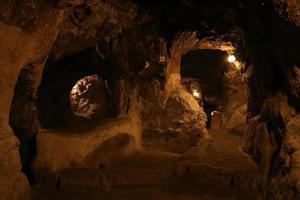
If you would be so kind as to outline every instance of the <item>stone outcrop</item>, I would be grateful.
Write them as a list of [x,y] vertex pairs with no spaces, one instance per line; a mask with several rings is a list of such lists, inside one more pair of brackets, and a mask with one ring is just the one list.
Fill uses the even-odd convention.
[[246,126],[247,122],[246,118],[247,116],[247,105],[245,104],[236,108],[236,110],[229,114],[229,119],[226,121],[225,126],[225,127],[233,132],[237,133],[238,134],[243,134],[245,126]]
[[[297,177],[295,171],[297,171],[297,161],[292,161],[295,150],[294,144],[297,144],[297,138],[296,134],[292,134],[298,129],[293,125],[296,119],[295,117],[296,113],[294,108],[290,106],[287,100],[287,96],[280,92],[277,93],[268,97],[264,103],[262,113],[254,118],[250,119],[248,124],[245,129],[244,141],[242,146],[243,150],[250,154],[258,165],[261,172],[264,178],[265,195],[270,196],[275,199],[282,199],[280,198],[292,199],[297,196],[297,192],[292,189],[296,184]],[[297,152],[294,157],[297,158]]]
[[287,127],[287,134],[285,144],[285,149],[286,147],[289,154],[287,155],[289,159],[287,165],[287,167],[291,170],[290,172],[290,176],[293,182],[297,183],[296,184],[297,191],[300,191],[300,159],[299,155],[300,143],[300,115],[297,115],[297,116],[293,118],[288,122]]
[[119,157],[129,152],[138,147],[139,131],[136,124],[130,118],[121,118],[109,121],[105,123],[92,125],[70,129],[54,130],[46,130],[42,131],[38,134],[36,139],[37,153],[35,160],[33,162],[33,170],[35,181],[40,181],[38,180],[51,172],[68,168],[88,167],[93,168],[98,167],[101,165],[108,166]]
[[207,122],[206,115],[203,109],[192,94],[188,92],[184,89],[174,92],[167,100],[165,106],[166,121],[168,122],[170,127],[175,128],[179,128],[180,126],[195,127],[195,128],[199,127],[200,131],[201,129],[204,135],[205,134],[206,120]]

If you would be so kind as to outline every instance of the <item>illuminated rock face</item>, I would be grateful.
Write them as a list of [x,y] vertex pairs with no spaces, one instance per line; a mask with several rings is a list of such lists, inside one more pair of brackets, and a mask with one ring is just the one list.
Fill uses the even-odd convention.
[[193,95],[189,93],[184,89],[183,89],[176,92],[172,95],[169,98],[166,103],[165,112],[166,112],[167,120],[170,126],[171,127],[175,129],[183,126],[199,128],[202,131],[198,134],[206,134],[205,127],[206,121],[206,115],[203,110],[203,109],[199,104]]
[[72,89],[70,93],[70,101],[71,107],[75,115],[80,118],[94,120],[99,120],[105,118],[107,113],[106,114],[107,102],[106,104],[107,97],[105,91],[105,84],[102,78],[97,75],[90,75],[78,81]]

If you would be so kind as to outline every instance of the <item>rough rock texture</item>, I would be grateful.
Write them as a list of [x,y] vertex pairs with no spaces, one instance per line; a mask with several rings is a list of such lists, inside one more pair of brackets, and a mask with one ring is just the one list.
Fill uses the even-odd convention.
[[225,124],[225,127],[230,130],[236,133],[243,134],[245,126],[246,126],[247,120],[246,121],[247,115],[247,105],[245,104],[238,107],[233,111],[232,110],[230,114],[228,114],[229,117]]
[[[38,121],[37,93],[45,63],[58,60],[87,48],[94,49],[102,65],[97,65],[112,88],[115,98],[110,102],[117,107],[115,113],[129,114],[138,131],[143,128],[146,136],[157,138],[153,143],[176,152],[184,152],[198,140],[199,132],[205,132],[205,117],[201,104],[197,104],[191,95],[182,89],[180,70],[181,57],[190,51],[201,49],[215,49],[235,54],[252,66],[250,75],[247,79],[249,87],[248,114],[249,124],[246,129],[244,148],[255,159],[264,178],[263,186],[261,190],[267,199],[288,199],[299,198],[298,167],[299,163],[297,147],[298,118],[300,107],[299,82],[299,30],[300,22],[299,15],[300,3],[296,0],[270,0],[228,1],[216,0],[190,1],[184,0],[154,2],[114,0],[109,1],[99,0],[61,0],[42,1],[38,0],[0,1],[0,92],[0,129],[0,159],[4,161],[0,165],[0,185],[1,199],[16,199],[24,190],[27,184],[20,171],[21,166],[15,145],[16,141],[11,129],[20,140],[20,152],[23,169],[29,179],[31,174],[30,165],[36,155],[36,139],[46,135],[39,134],[40,125]],[[202,146],[192,148],[191,154],[197,153],[196,164],[191,164],[196,171],[203,172],[201,157],[206,159],[207,151],[212,150],[230,161],[229,164],[217,155],[211,155],[218,162],[212,164],[213,172],[206,175],[219,182],[245,184],[244,173],[232,176],[231,166],[239,172],[242,167],[234,164],[237,159],[252,165],[239,154],[208,140],[199,141]],[[234,82],[227,84],[228,108],[225,114],[225,124],[233,130],[242,126],[245,119],[241,113],[245,110],[245,90],[236,87],[241,81],[240,74],[225,73]],[[58,160],[66,155],[61,149],[53,149],[49,147],[47,153],[57,152],[54,157]],[[216,175],[215,164],[219,167],[222,162],[226,163],[226,169],[221,171],[225,178]],[[67,136],[63,135],[53,140],[63,147]],[[88,148],[84,140],[80,140],[81,144],[80,151]],[[68,151],[70,157],[81,154],[72,150]],[[38,151],[48,146],[46,141],[42,148],[38,147]],[[188,174],[183,166],[179,171]],[[51,138],[58,135],[55,129]],[[96,146],[97,141],[88,140]],[[214,161],[207,159],[209,164]],[[162,132],[167,134],[157,136]],[[137,139],[142,135],[136,134]],[[182,117],[183,112],[187,117]],[[242,120],[237,123],[236,119]],[[77,142],[71,141],[73,145]]]
[[124,2],[119,0],[112,2],[106,1],[92,0],[77,4],[68,12],[69,16],[64,22],[59,35],[50,54],[51,59],[57,60],[65,56],[76,53],[83,49],[91,47],[95,45],[99,42],[106,44],[110,44],[114,40],[124,31],[130,28],[146,21],[145,17],[138,17],[137,8],[131,1]]
[[169,122],[171,127],[177,128],[181,126],[193,127],[197,128],[198,126],[200,130],[205,131],[206,121],[207,121],[206,116],[203,109],[199,104],[193,95],[189,93],[184,89],[174,92],[167,100],[165,106],[165,113],[167,118],[165,120]]
[[237,69],[230,66],[227,70],[224,75],[224,88],[226,95],[225,94],[226,98],[227,101],[224,108],[225,121],[224,123],[226,128],[227,128],[241,134],[246,123],[247,111],[248,107],[247,103],[248,94],[248,90],[246,82],[243,79],[242,69],[237,70]]
[[16,51],[16,48],[20,50],[23,44],[22,40],[17,41],[16,38],[21,39],[23,35],[20,28],[15,27],[11,27],[1,23],[0,26],[0,35],[1,37],[0,42],[1,46],[10,46],[10,49],[0,49],[0,56],[1,80],[0,87],[1,91],[7,91],[1,93],[0,104],[0,158],[1,156],[0,173],[1,178],[0,181],[0,185],[1,199],[16,199],[23,193],[28,189],[28,183],[25,177],[21,172],[21,164],[18,150],[19,146],[19,141],[14,135],[8,121],[9,119],[9,109],[11,100],[13,96],[14,85],[16,81],[18,72],[20,69],[22,64],[21,61],[17,62],[10,57],[14,55],[16,56],[22,54],[21,51]]
[[[137,101],[130,101],[134,109],[138,110],[141,114],[142,125],[144,130],[142,135],[144,145],[149,146],[163,150],[174,152],[184,152],[189,147],[196,143],[201,138],[207,136],[206,125],[206,115],[195,98],[182,87],[176,91],[169,97],[166,96],[165,89],[165,82],[160,80],[155,79],[147,84],[139,84],[137,91]],[[143,80],[138,83],[145,83]],[[186,115],[182,115],[183,112]]]
[[261,115],[262,115],[262,118],[267,119],[275,118],[279,118],[281,119],[283,124],[286,125],[296,114],[295,108],[290,105],[288,101],[287,95],[283,94],[280,90],[279,92],[277,92],[273,95],[269,96],[265,101],[263,107]]
[[296,114],[295,109],[288,104],[287,96],[278,91],[277,93],[268,97],[265,101],[261,115],[257,116],[250,120],[245,130],[244,141],[242,146],[244,151],[248,152],[251,155],[258,165],[261,172],[264,178],[265,195],[274,199],[293,199],[298,195],[296,191],[292,189],[295,185],[295,178],[288,178],[294,176],[289,173],[294,172],[294,166],[292,166],[291,155],[295,151],[292,144],[296,142],[297,144],[297,139],[293,138],[294,134],[291,134],[289,130],[289,122]]
[[244,134],[244,139],[241,146],[243,150],[244,151],[250,154],[252,154],[254,146],[254,142],[255,130],[256,128],[259,124],[261,120],[260,117],[260,115],[257,116],[249,120],[247,126],[245,127]]
[[100,120],[105,118],[107,113],[106,106],[107,108],[107,98],[105,90],[105,84],[104,80],[100,77],[96,75],[92,75],[84,78],[80,80],[75,84],[70,93],[70,105],[74,114],[78,116],[83,118],[88,119]]
[[231,139],[230,140],[224,139],[226,136],[222,136],[221,134],[229,134],[225,132],[220,132],[222,133],[213,135],[214,136],[223,138],[223,139],[204,139],[198,142],[197,147],[192,147],[181,156],[176,167],[176,174],[181,177],[185,177],[189,178],[193,177],[193,181],[197,184],[197,182],[208,181],[212,181],[216,183],[221,183],[225,185],[230,185],[233,187],[241,188],[254,191],[260,187],[260,174],[254,162],[248,156],[238,149],[235,143],[229,145],[226,141],[235,141]]
[[[73,125],[88,123],[94,120],[113,117],[117,116],[119,113],[116,102],[118,99],[118,93],[120,90],[116,89],[105,74],[103,67],[104,64],[97,54],[95,49],[89,48],[78,53],[64,58],[56,62],[48,61],[44,67],[42,80],[37,92],[37,105],[39,122],[42,128],[56,128],[69,127]],[[78,94],[76,102],[82,101],[80,103],[83,109],[90,112],[96,111],[93,116],[88,116],[85,118],[80,118],[74,114],[74,100],[72,103],[72,93],[77,91],[79,91],[78,83],[85,83],[80,85],[81,97],[80,99]],[[99,78],[92,79],[94,76],[98,76]],[[85,113],[82,109],[81,114]],[[99,104],[95,102],[99,100]],[[98,115],[96,110],[99,110]]]
[[261,171],[264,175],[268,176],[272,167],[272,161],[273,163],[272,157],[274,156],[275,152],[278,147],[276,143],[275,136],[268,132],[267,124],[265,122],[261,123],[256,127],[253,144],[253,157],[256,162],[257,162],[259,167]]
[[[161,121],[161,117],[163,114],[164,106],[164,102],[166,98],[166,96],[164,93],[164,80],[154,79],[147,82],[142,80],[137,84],[137,102],[131,102],[131,104],[139,110],[141,111],[141,119],[143,123],[143,128],[145,129],[149,129],[160,128],[162,125],[163,121]],[[141,110],[137,106],[142,106]]]
[[276,6],[277,12],[284,16],[290,21],[294,23],[298,26],[300,26],[300,16],[299,12],[300,8],[300,4],[299,1],[295,0],[286,0],[288,1],[280,0],[274,0],[274,2]]
[[221,112],[214,112],[215,113],[211,114],[210,129],[223,129],[224,127],[224,114]]
[[3,200],[10,199],[14,200],[15,199],[19,199],[21,195],[22,195],[29,189],[29,185],[28,181],[23,173],[21,173],[21,165],[19,153],[18,151],[19,143],[18,139],[14,136],[10,128],[5,129],[7,130],[6,132],[2,126],[1,131],[2,134],[0,138],[1,139],[0,144],[1,146],[0,151],[1,159],[0,170],[1,168],[0,175],[1,176],[0,183],[0,189],[1,195],[0,199]]
[[296,65],[294,65],[289,75],[288,76],[288,84],[290,89],[289,98],[292,103],[298,108],[300,107],[300,72],[300,67]]
[[[183,155],[158,151],[151,151],[143,149],[139,149],[118,160],[113,166],[101,166],[98,168],[78,168],[59,170],[48,175],[39,185],[35,187],[34,194],[32,199],[80,199],[84,198],[95,199],[147,199],[151,200],[158,199],[176,200],[191,199],[205,199],[203,200],[218,199],[222,200],[231,199],[260,199],[258,191],[260,177],[254,162],[245,154],[238,149],[238,144],[241,137],[232,135],[229,132],[217,131],[212,134],[214,140],[204,141],[203,145],[195,148],[202,149],[201,154],[194,153],[194,147],[189,153]],[[192,170],[188,171],[182,166],[190,164]],[[225,161],[226,165],[218,165],[220,161]],[[204,175],[210,177],[210,179],[201,179]],[[233,166],[234,167],[238,173],[232,171]],[[205,159],[211,156],[216,159]],[[236,161],[236,159],[242,160],[242,163]],[[195,169],[200,169],[200,165],[203,166],[200,171]],[[215,173],[216,170],[222,173]],[[231,148],[226,148],[228,144]],[[220,155],[215,153],[220,151]],[[207,146],[212,147],[206,149]],[[192,172],[194,176],[190,176]]]
[[[33,172],[35,176],[35,180],[38,180],[46,175],[47,173],[67,168],[90,167],[98,167],[101,165],[108,165],[117,157],[131,150],[134,146],[138,146],[138,138],[139,130],[136,125],[131,119],[123,118],[117,119],[101,124],[95,124],[83,127],[64,130],[46,130],[37,135],[37,154],[33,164]],[[124,149],[128,146],[127,150]]]
[[185,129],[179,129],[159,130],[147,129],[143,131],[142,136],[142,145],[147,148],[154,148],[152,149],[163,151],[177,153],[182,153],[184,152],[196,143],[201,137],[201,132],[198,130],[196,130],[192,133],[197,134],[199,134],[191,138],[189,132]]
[[288,149],[290,154],[289,163],[287,163],[287,167],[291,168],[290,174],[291,179],[292,177],[292,182],[296,182],[297,193],[298,192],[300,191],[300,170],[299,166],[300,162],[299,152],[300,146],[300,137],[299,139],[300,131],[300,115],[297,115],[297,116],[293,118],[288,122],[287,127],[287,134],[286,143],[285,145],[290,149]]
[[[298,16],[295,11],[299,6],[299,2],[292,0],[287,1],[275,0],[264,4],[259,1],[248,2],[246,5],[247,9],[243,9],[244,14],[242,16],[242,25],[244,29],[246,45],[253,65],[253,72],[249,80],[249,87],[250,92],[249,101],[252,102],[249,106],[249,110],[252,117],[260,113],[265,98],[271,93],[283,87],[287,92],[291,105],[299,107],[297,95],[297,87],[295,83],[297,76],[294,72],[294,67],[297,67],[299,60],[297,50],[300,43],[299,36],[299,26],[297,20]],[[295,16],[291,18],[288,16]]]
[[[19,73],[22,68],[31,68],[34,78],[33,88],[38,86],[40,74],[47,55],[56,36],[58,26],[63,18],[63,12],[58,10],[53,9],[52,5],[28,2],[27,4],[22,1],[19,6],[25,6],[19,16],[13,14],[20,11],[18,6],[13,5],[13,3],[6,4],[6,2],[2,2],[0,7],[6,11],[1,13],[0,31],[1,37],[0,42],[2,47],[0,51],[1,79],[1,91],[6,91],[1,94],[1,106],[0,110],[1,114],[1,141],[0,148],[2,164],[0,168],[1,180],[0,178],[1,199],[17,199],[24,191],[28,185],[23,174],[21,172],[21,165],[17,149],[18,143],[13,134],[9,125],[9,110],[13,95],[15,85]],[[30,97],[30,99],[25,98],[22,106],[20,105],[20,109],[16,109],[17,105],[15,100],[13,104],[11,114],[15,109],[18,114],[26,113],[29,116],[34,115],[35,111],[33,107],[28,106],[34,97],[32,96],[24,91],[24,93],[18,95]],[[31,117],[22,118],[22,123],[14,123],[10,122],[15,132],[17,124],[21,127],[30,127],[27,123],[32,124],[28,120],[32,119]],[[25,12],[33,8],[36,15],[29,15],[37,19],[28,19]],[[16,135],[21,139],[21,152],[23,145],[23,137],[19,131]],[[31,130],[26,129],[24,134],[28,136],[32,135]],[[34,9],[37,5],[40,9]],[[22,163],[27,162],[22,159]],[[20,120],[22,117],[18,117]]]
[[223,41],[222,38],[218,38],[212,39],[208,38],[198,39],[196,32],[182,32],[177,34],[174,37],[171,48],[169,49],[170,53],[168,57],[166,69],[166,74],[167,84],[166,86],[168,95],[178,88],[177,87],[181,85],[180,82],[180,67],[182,56],[191,51],[199,49],[210,49],[226,51],[230,52],[235,50],[234,46],[229,42]]
[[[253,66],[252,73],[248,81],[249,89],[249,102],[248,107],[249,117],[251,118],[259,114],[263,114],[260,121],[267,122],[267,130],[271,138],[275,138],[277,147],[272,158],[271,170],[269,174],[269,183],[268,181],[269,190],[265,190],[265,197],[271,199],[295,199],[299,198],[299,193],[294,180],[288,175],[293,169],[291,160],[291,156],[293,151],[292,145],[286,142],[290,136],[287,130],[287,124],[299,110],[299,96],[298,65],[299,63],[298,48],[300,44],[299,35],[299,1],[291,0],[284,1],[280,0],[274,0],[263,3],[260,1],[249,1],[242,10],[241,20],[241,24],[245,32],[245,39],[251,62]],[[274,96],[278,91],[285,91],[286,97]]]
[[[6,147],[13,141],[11,132],[8,126],[8,119],[9,105],[13,95],[14,84],[21,69],[22,69],[15,91],[14,98],[11,109],[10,123],[14,130],[16,135],[21,139],[21,157],[24,171],[29,175],[31,174],[28,164],[34,159],[34,138],[38,131],[39,125],[37,122],[36,97],[37,89],[40,82],[44,65],[48,57],[48,54],[59,31],[59,25],[70,22],[64,20],[64,12],[69,17],[69,10],[73,11],[71,18],[77,25],[71,25],[75,30],[79,22],[81,26],[87,18],[79,15],[88,15],[90,5],[85,5],[78,1],[69,3],[65,1],[61,2],[19,1],[19,3],[11,2],[1,2],[1,21],[9,25],[6,25],[1,22],[1,34],[3,34],[1,44],[8,47],[0,53],[2,58],[1,69],[6,70],[1,74],[3,75],[1,87],[4,87],[2,91],[8,91],[5,97],[1,98],[3,109],[3,118],[1,115],[1,128],[4,127],[5,134],[11,135],[6,144],[1,145],[1,148],[10,149]],[[111,5],[101,3],[92,8],[92,17],[95,13],[102,14],[102,12],[94,12],[94,9],[104,9],[108,10],[108,15],[103,17],[97,16],[88,19],[89,24],[99,25],[95,18],[99,20],[109,21],[108,26],[122,20],[123,25],[124,13],[130,18],[136,16],[131,13],[120,11],[120,8],[111,8]],[[9,174],[13,174],[17,177],[23,175],[12,170],[21,167],[16,163],[18,158],[15,154],[10,155],[8,151],[3,158],[5,160],[6,156],[10,159],[14,157],[15,164],[8,162],[7,167],[1,168],[1,174],[3,171],[5,177]],[[5,189],[2,194],[8,195],[6,199],[11,199],[10,195],[18,196],[19,194],[15,192],[12,183],[8,182],[5,183],[6,187],[2,187],[1,181],[1,188]],[[120,33],[118,25],[111,29],[113,29]],[[63,54],[66,55],[69,51],[62,48]],[[68,29],[68,26],[64,26],[69,33],[73,28]],[[63,42],[64,47],[75,46],[67,45]],[[63,37],[62,41],[70,41]],[[63,30],[59,37],[60,39],[64,32]],[[69,44],[74,42],[80,40],[72,40]],[[15,182],[12,177],[8,180]],[[16,183],[25,185],[21,181]],[[19,16],[14,14],[19,12]],[[9,173],[9,169],[14,172]],[[10,163],[14,166],[9,167]],[[18,192],[22,193],[21,188]],[[129,6],[129,9],[135,9]]]

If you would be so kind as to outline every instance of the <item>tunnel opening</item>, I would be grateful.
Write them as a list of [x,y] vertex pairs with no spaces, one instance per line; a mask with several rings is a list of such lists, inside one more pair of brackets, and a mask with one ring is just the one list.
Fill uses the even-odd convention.
[[[117,117],[118,113],[116,106],[118,100],[117,93],[112,89],[116,79],[113,79],[109,71],[109,67],[103,67],[106,63],[101,59],[93,48],[82,51],[76,54],[65,57],[57,61],[53,61],[50,57],[47,61],[42,71],[37,70],[34,63],[24,66],[21,70],[14,89],[14,94],[10,108],[9,119],[9,123],[20,142],[19,149],[20,158],[22,166],[22,171],[27,177],[32,185],[36,179],[32,165],[35,160],[38,151],[37,140],[38,133],[45,129],[53,129],[70,128],[74,126],[81,126],[87,124]],[[41,76],[41,82],[39,82]]]
[[106,111],[107,101],[106,103],[107,96],[105,90],[105,82],[99,75],[94,74],[85,77],[79,80],[73,87],[70,93],[70,100],[71,108],[74,114],[78,117],[82,119],[92,119],[96,120],[96,119],[100,120],[106,117]]
[[241,71],[241,64],[234,55],[229,54],[225,51],[214,49],[201,49],[192,51],[182,56],[181,65],[181,82],[185,87],[195,98],[201,106],[202,105],[207,116],[207,121],[206,125],[208,129],[213,129],[226,128],[228,124],[235,120],[231,118],[236,115],[235,110],[239,109],[239,115],[242,115],[243,121],[246,117],[247,99],[247,89],[245,81],[243,79],[243,74]]
[[69,127],[95,121],[99,121],[115,117],[117,116],[117,111],[113,104],[114,100],[114,97],[111,90],[111,84],[113,84],[113,80],[107,75],[103,69],[103,61],[97,54],[94,49],[88,49],[76,54],[68,56],[60,60],[54,62],[50,61],[46,63],[38,93],[37,103],[38,117],[42,128],[60,128]]

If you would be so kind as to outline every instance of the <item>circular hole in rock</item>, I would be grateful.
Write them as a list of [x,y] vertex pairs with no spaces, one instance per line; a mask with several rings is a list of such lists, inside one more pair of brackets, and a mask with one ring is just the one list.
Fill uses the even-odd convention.
[[107,105],[105,87],[105,83],[103,79],[98,75],[94,74],[95,75],[90,75],[83,78],[78,81],[73,87],[70,93],[70,102],[71,108],[73,112],[78,118],[92,120],[97,120],[102,119],[106,117],[106,109]]

